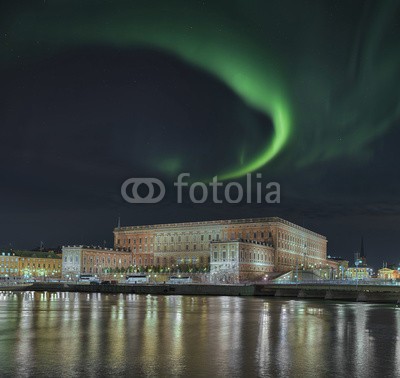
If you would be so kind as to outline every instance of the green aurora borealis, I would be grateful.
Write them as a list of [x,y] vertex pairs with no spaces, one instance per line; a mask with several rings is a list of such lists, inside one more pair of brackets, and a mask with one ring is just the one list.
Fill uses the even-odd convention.
[[[123,225],[128,225],[278,216],[328,236],[328,253],[352,259],[364,234],[368,259],[379,267],[385,254],[389,261],[398,262],[398,238],[400,219],[400,176],[397,168],[400,158],[400,2],[396,0],[375,1],[371,0],[254,0],[161,0],[6,0],[0,2],[0,69],[2,96],[0,103],[0,184],[2,237],[0,246],[16,245],[32,249],[41,239],[48,245],[86,244],[101,245],[106,237],[112,246],[111,230],[119,216]],[[230,179],[245,185],[247,172],[262,173],[261,183],[275,181],[281,185],[281,203],[276,205],[211,203],[177,205],[173,183],[181,172],[190,172],[190,181],[208,182],[216,175],[224,180],[222,192]],[[121,183],[130,177],[155,177],[166,183],[167,197],[154,207],[126,204],[120,196]]]
[[[279,155],[293,166],[302,166],[339,157],[368,158],[368,143],[389,129],[400,115],[399,94],[399,71],[400,57],[399,40],[396,36],[396,18],[399,14],[398,2],[370,3],[359,13],[361,2],[356,2],[347,10],[344,4],[332,2],[332,11],[343,11],[348,20],[356,19],[344,26],[333,24],[323,4],[300,2],[272,2],[249,3],[242,1],[219,2],[203,7],[204,2],[158,1],[123,2],[99,1],[47,1],[26,5],[10,12],[6,22],[6,48],[2,51],[3,63],[7,66],[21,56],[32,61],[78,46],[109,46],[128,49],[137,46],[153,48],[178,57],[218,78],[248,105],[270,117],[273,121],[274,131],[270,139],[265,141],[264,148],[248,159],[243,159],[243,151],[231,151],[227,145],[224,153],[238,155],[231,160],[238,163],[222,172],[209,172],[223,179],[236,178],[260,169]],[[181,165],[175,156],[159,156],[158,161],[167,173],[173,174]],[[307,7],[306,12],[298,16],[301,7]],[[271,20],[261,27],[261,21],[265,18]],[[383,39],[389,39],[388,43],[382,44]]]

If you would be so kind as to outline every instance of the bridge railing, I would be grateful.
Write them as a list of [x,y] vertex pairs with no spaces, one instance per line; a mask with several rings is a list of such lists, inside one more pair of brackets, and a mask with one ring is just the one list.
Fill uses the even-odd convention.
[[265,282],[265,284],[270,284],[274,285],[278,284],[287,285],[330,285],[346,285],[346,286],[350,285],[359,286],[363,285],[365,286],[369,285],[384,286],[400,286],[400,281],[385,280],[371,279],[369,280],[310,280],[303,280],[299,281],[293,280],[271,281]]

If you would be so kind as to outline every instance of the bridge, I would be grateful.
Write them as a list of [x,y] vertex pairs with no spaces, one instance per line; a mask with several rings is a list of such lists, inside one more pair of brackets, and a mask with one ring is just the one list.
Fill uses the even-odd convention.
[[255,284],[254,296],[287,297],[309,299],[324,299],[329,300],[366,302],[381,303],[396,303],[400,304],[400,285],[392,284],[378,284],[351,282],[344,283],[336,281],[319,281],[315,282],[301,282],[275,283]]

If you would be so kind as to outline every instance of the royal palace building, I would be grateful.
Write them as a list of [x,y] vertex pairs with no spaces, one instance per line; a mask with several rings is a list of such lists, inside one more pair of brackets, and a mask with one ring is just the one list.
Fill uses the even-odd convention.
[[299,268],[319,268],[334,264],[327,260],[327,242],[326,237],[280,218],[264,218],[224,220],[121,227],[114,228],[114,250],[119,251],[130,252],[135,265],[143,265],[145,261],[160,267],[192,266],[199,267],[209,267],[212,274],[225,271],[230,274],[236,274],[241,278],[249,278],[263,275],[269,272],[285,272]]

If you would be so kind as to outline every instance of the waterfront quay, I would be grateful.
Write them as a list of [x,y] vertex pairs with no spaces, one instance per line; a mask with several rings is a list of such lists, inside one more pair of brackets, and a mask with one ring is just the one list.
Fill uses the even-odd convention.
[[99,285],[73,283],[35,282],[37,283],[0,286],[0,291],[22,291],[55,292],[67,292],[129,294],[160,295],[200,295],[223,296],[241,296],[274,297],[306,299],[319,299],[337,301],[345,301],[377,303],[389,303],[400,304],[400,285],[346,284],[316,283],[294,283],[276,284],[272,283],[260,284],[159,284],[113,284]]

